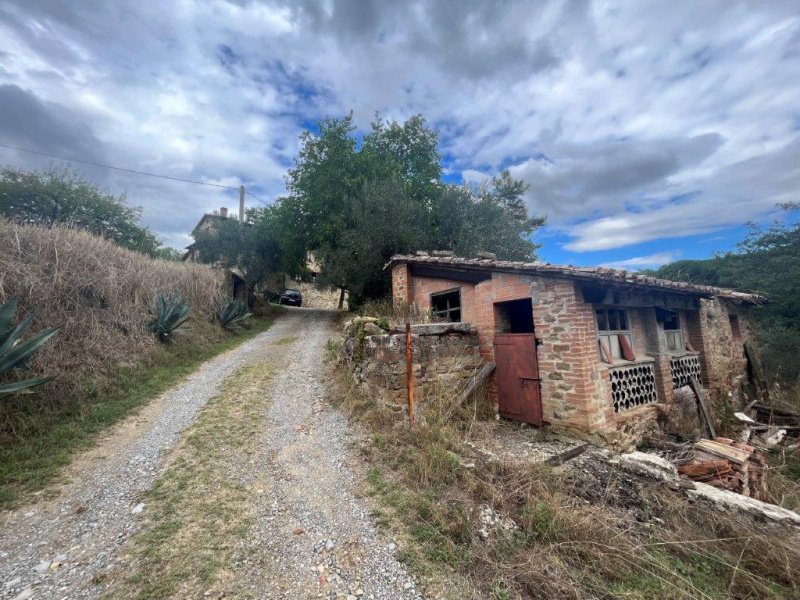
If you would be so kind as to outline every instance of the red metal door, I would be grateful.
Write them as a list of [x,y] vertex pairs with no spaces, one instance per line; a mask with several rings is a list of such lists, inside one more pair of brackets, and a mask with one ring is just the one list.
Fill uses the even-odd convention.
[[532,333],[519,334],[497,333],[494,338],[497,388],[500,414],[505,417],[533,424],[538,426],[542,424],[542,413],[540,383],[535,337]]

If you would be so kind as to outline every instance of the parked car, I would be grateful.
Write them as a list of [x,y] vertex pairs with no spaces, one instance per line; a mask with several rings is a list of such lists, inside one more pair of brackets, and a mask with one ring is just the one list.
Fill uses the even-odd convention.
[[279,304],[295,306],[299,307],[302,306],[302,294],[298,290],[294,289],[286,289],[280,296],[279,300]]

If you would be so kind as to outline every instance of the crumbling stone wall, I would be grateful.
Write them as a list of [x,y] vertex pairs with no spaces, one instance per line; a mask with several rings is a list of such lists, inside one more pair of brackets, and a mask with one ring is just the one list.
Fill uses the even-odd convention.
[[[360,317],[345,324],[341,359],[351,370],[355,380],[371,394],[389,403],[404,404],[406,396],[406,336],[404,331],[392,330],[387,320]],[[413,367],[415,379],[415,393],[418,401],[424,401],[426,394],[442,388],[451,390],[454,398],[466,384],[466,380],[481,368],[481,359],[477,331],[467,323],[412,324]]]
[[[743,385],[747,382],[747,361],[744,351],[744,343],[752,342],[753,333],[747,308],[743,306],[734,304],[720,299],[701,299],[700,307],[690,325],[692,344],[697,348],[703,348],[700,356],[703,380],[710,392],[712,399],[738,394]],[[739,335],[737,340],[731,325],[731,316],[736,316],[738,323]]]

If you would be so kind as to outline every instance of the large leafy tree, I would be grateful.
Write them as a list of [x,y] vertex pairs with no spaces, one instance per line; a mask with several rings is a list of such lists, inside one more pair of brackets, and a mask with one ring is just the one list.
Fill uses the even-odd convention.
[[788,218],[780,220],[765,229],[752,225],[750,233],[737,247],[737,251],[725,253],[706,260],[681,260],[662,267],[654,274],[668,279],[756,291],[766,294],[770,301],[768,305],[754,310],[758,337],[766,365],[776,379],[792,381],[800,378],[800,286],[800,223],[791,221],[791,214],[800,208],[798,204],[783,205]]
[[274,227],[275,221],[272,217],[273,206],[262,209],[250,209],[247,213],[247,218],[243,223],[235,219],[218,219],[211,228],[195,234],[195,249],[198,253],[200,261],[225,267],[239,269],[247,282],[253,286],[258,285],[282,268],[282,252]]
[[127,206],[124,195],[114,196],[71,169],[52,167],[40,172],[32,172],[10,167],[0,169],[0,215],[17,222],[46,227],[51,227],[58,224],[68,224],[101,236],[123,247],[155,256],[165,256],[159,240],[149,229],[140,223],[141,209]]
[[414,116],[403,123],[385,122],[376,116],[371,128],[358,145],[351,114],[341,119],[327,119],[321,123],[317,136],[307,132],[301,137],[301,147],[295,166],[287,175],[288,196],[279,200],[270,218],[275,220],[272,231],[279,237],[285,267],[296,272],[302,270],[308,252],[312,252],[320,263],[326,282],[351,291],[351,304],[366,298],[380,297],[388,292],[388,275],[381,269],[391,254],[419,249],[451,249],[462,255],[473,255],[480,250],[494,251],[500,258],[528,260],[534,257],[536,247],[529,237],[544,221],[539,218],[530,219],[524,204],[525,184],[512,178],[507,171],[477,189],[442,183],[442,169],[437,136],[421,116]]

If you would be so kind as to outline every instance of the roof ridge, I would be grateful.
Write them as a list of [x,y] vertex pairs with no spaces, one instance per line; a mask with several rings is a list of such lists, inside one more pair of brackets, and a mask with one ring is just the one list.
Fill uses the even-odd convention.
[[686,282],[679,282],[650,276],[631,271],[606,267],[590,267],[567,265],[558,265],[540,261],[511,261],[450,256],[414,255],[394,254],[383,268],[387,269],[399,262],[474,267],[489,270],[497,270],[510,269],[516,271],[539,273],[550,273],[569,277],[584,278],[625,283],[660,289],[669,289],[686,292],[695,292],[758,304],[766,303],[766,298],[759,294],[740,291],[733,289]]

